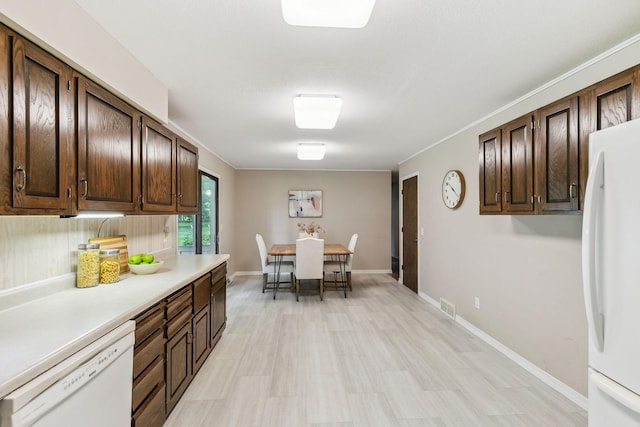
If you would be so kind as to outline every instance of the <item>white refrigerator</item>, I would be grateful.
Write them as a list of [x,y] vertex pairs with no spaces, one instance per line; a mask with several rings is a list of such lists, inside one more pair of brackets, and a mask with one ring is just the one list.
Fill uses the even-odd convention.
[[640,426],[640,119],[632,121],[591,134],[589,150],[590,166],[585,198],[583,221],[582,261],[584,292],[589,331],[589,410],[589,426],[608,427]]

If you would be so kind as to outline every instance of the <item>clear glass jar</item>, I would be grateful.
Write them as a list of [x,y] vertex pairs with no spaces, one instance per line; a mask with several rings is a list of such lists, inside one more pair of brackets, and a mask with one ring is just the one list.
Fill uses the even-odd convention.
[[117,282],[119,279],[120,266],[119,257],[120,249],[105,249],[100,251],[100,265],[99,282],[103,284]]
[[76,286],[79,288],[93,287],[99,284],[99,244],[78,244],[77,271],[77,277]]

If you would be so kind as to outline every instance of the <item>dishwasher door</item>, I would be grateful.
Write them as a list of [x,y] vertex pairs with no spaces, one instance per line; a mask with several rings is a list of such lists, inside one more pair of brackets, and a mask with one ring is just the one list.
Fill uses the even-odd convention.
[[135,322],[128,321],[5,397],[0,403],[1,425],[8,427],[36,426],[41,427],[68,427],[93,426],[106,427],[131,426],[131,403],[134,335]]

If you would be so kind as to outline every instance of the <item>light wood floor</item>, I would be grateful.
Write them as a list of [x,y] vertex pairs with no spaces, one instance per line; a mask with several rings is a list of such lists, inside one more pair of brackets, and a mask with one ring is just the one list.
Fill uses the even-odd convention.
[[326,291],[323,303],[317,295],[305,295],[296,303],[294,294],[282,291],[274,302],[271,293],[261,294],[261,276],[244,276],[236,279],[228,289],[227,328],[218,344],[167,421],[166,426],[466,426],[587,426],[587,413],[468,332],[387,275],[353,274],[353,291],[346,300],[339,291]]

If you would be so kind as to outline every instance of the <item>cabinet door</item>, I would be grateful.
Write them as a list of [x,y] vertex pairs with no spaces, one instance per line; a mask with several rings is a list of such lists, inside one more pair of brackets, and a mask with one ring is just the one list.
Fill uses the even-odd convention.
[[37,208],[62,212],[71,209],[71,193],[70,182],[73,178],[72,116],[72,91],[71,85],[72,69],[36,46],[18,37],[12,37],[13,65],[13,206],[17,208]]
[[479,183],[480,213],[499,213],[502,209],[501,187],[502,183],[501,154],[501,129],[496,129],[479,136]]
[[210,309],[208,304],[207,306],[194,316],[193,323],[194,332],[193,351],[193,374],[195,375],[206,359],[210,351]]
[[198,148],[182,139],[178,139],[177,166],[177,174],[178,178],[177,182],[178,200],[177,208],[178,212],[187,213],[198,213],[199,190],[198,167]]
[[167,414],[172,410],[186,389],[192,378],[192,323],[191,321],[186,324],[176,333],[168,339],[166,346],[166,404]]
[[578,199],[578,96],[549,105],[538,111],[539,130],[536,136],[536,188],[535,193],[538,197],[539,203],[538,208],[540,213],[567,212],[577,212],[579,208]]
[[77,77],[77,84],[78,185],[78,210],[103,210],[133,213],[137,210],[140,187],[140,114],[127,104],[92,82],[82,77]]
[[533,134],[532,127],[533,119],[531,115],[526,115],[509,123],[502,128],[502,196],[504,205],[503,212],[508,213],[533,213],[534,209],[533,196],[534,185],[533,176]]
[[211,346],[213,347],[220,337],[226,322],[226,279],[222,279],[213,284],[212,288],[211,303]]
[[589,88],[580,95],[580,141],[579,156],[580,168],[579,172],[580,178],[580,207],[582,210],[584,199],[584,193],[588,173],[589,161],[588,157],[589,137],[590,133],[620,124],[640,117],[640,70],[636,67],[604,80]]
[[146,117],[142,117],[142,211],[176,212],[176,137],[172,132]]

